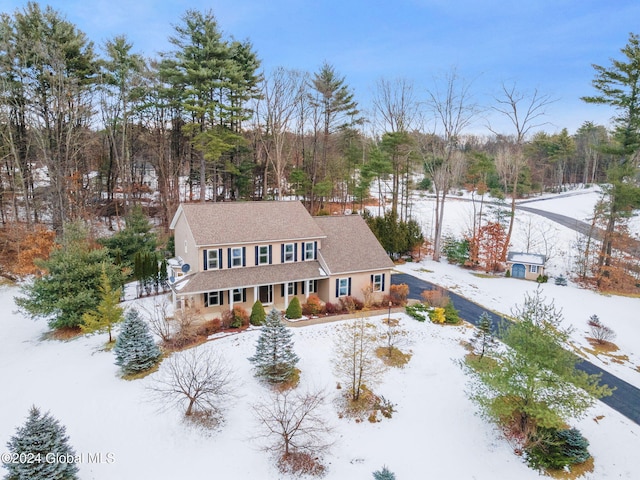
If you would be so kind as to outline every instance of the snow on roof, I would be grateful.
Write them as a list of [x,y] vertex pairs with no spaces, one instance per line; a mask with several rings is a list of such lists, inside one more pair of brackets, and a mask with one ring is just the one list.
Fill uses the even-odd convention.
[[546,256],[539,254],[516,252],[509,252],[507,256],[507,262],[514,263],[519,263],[535,265],[544,265],[546,260]]

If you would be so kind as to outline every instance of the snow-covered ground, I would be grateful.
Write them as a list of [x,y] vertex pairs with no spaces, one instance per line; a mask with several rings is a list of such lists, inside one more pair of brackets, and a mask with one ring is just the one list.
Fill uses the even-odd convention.
[[[204,432],[184,424],[177,410],[161,411],[158,404],[152,402],[147,388],[164,368],[144,379],[126,382],[119,377],[112,352],[104,351],[105,334],[66,341],[46,340],[46,322],[32,322],[16,312],[12,297],[18,294],[17,287],[0,286],[0,377],[0,454],[17,427],[23,424],[31,404],[50,412],[65,425],[72,445],[86,460],[79,466],[81,479],[182,478],[281,479],[270,454],[262,450],[254,438],[258,425],[252,413],[252,405],[265,398],[269,391],[254,379],[247,357],[252,356],[259,331],[253,330],[211,341],[198,348],[219,351],[233,367],[238,379],[237,397],[228,405],[225,423],[216,432]],[[410,334],[413,357],[404,370],[388,369],[376,391],[397,405],[394,417],[375,424],[338,418],[337,409],[331,402],[325,407],[327,422],[334,426],[335,445],[326,459],[328,479],[372,478],[371,472],[387,465],[399,479],[534,479],[540,476],[526,466],[496,430],[476,414],[476,408],[465,394],[467,380],[456,362],[466,353],[460,342],[470,336],[469,327],[442,327],[397,315]],[[636,320],[640,299],[604,296],[569,285],[563,288],[550,283],[542,286],[544,294],[564,309],[566,324],[575,326],[574,342],[586,346],[586,320],[594,313],[618,334],[615,342],[629,359],[621,364],[610,361],[602,366],[639,387],[640,326]],[[586,479],[640,479],[640,465],[634,458],[640,448],[640,427],[598,401],[585,418],[572,422],[588,438],[596,469]],[[523,301],[524,293],[537,287],[535,283],[503,278],[481,278],[454,266],[427,261],[397,267],[450,288],[497,311],[509,313],[512,306]],[[301,390],[325,388],[331,400],[339,397],[331,360],[336,323],[293,329],[296,352],[300,355]],[[551,224],[557,254],[552,259],[551,274],[563,273],[570,266],[569,250],[576,234]],[[446,213],[447,229],[457,235],[467,225],[470,203],[448,201]],[[534,208],[560,208],[566,216],[573,196],[533,203]],[[518,227],[514,236],[514,250],[526,245],[527,215],[518,214]],[[88,455],[113,453],[113,463],[87,463]],[[422,211],[424,225],[429,214],[428,200],[414,206],[414,213]],[[597,198],[596,192],[582,195],[580,205]],[[533,217],[536,226],[547,224],[538,215]]]
[[[65,342],[42,339],[47,327],[41,322],[32,322],[13,312],[2,316],[0,367],[3,387],[1,391],[0,440],[2,447],[25,418],[30,404],[49,411],[64,424],[78,454],[113,453],[113,463],[81,463],[80,474],[82,479],[173,478],[281,479],[268,452],[262,451],[258,442],[251,440],[258,426],[251,407],[267,395],[267,389],[254,379],[247,358],[253,353],[258,331],[253,331],[212,341],[201,347],[218,351],[232,364],[239,380],[238,395],[227,411],[225,424],[217,431],[209,434],[183,424],[178,411],[160,412],[146,388],[158,373],[139,381],[120,380],[111,352],[103,351],[105,336],[83,337]],[[467,327],[446,328],[402,317],[402,324],[410,333],[413,358],[404,370],[388,370],[376,391],[397,404],[395,416],[372,425],[339,418],[333,404],[326,405],[327,421],[335,427],[335,445],[326,459],[328,479],[371,478],[371,472],[387,464],[399,479],[441,478],[446,479],[538,478],[538,474],[528,469],[491,425],[474,414],[476,408],[465,395],[466,378],[455,362],[465,354],[460,341],[470,335]],[[640,445],[640,428],[603,404],[599,403],[576,425],[591,442],[590,450],[596,460],[595,471],[586,478],[638,478],[640,467],[632,460]],[[296,351],[301,355],[301,389],[325,388],[331,399],[339,395],[331,366],[332,344],[336,323],[293,329]],[[10,313],[16,288],[0,288],[0,302]]]

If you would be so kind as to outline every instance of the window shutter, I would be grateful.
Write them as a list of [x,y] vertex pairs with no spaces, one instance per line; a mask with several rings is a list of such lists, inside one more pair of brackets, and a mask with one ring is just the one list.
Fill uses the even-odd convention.
[[382,277],[382,286],[381,291],[385,292],[385,275],[383,272]]
[[219,291],[218,294],[219,301],[219,305],[224,305],[224,291]]
[[301,294],[305,294],[305,284],[308,282],[306,281],[302,281],[301,284]]
[[294,243],[294,262],[297,262],[297,259],[298,247],[297,243]]
[[208,252],[205,248],[205,250],[203,250],[203,270],[208,270]]
[[317,245],[317,241],[315,241],[314,244],[314,260],[317,260],[317,256],[318,250]]
[[305,261],[306,259],[305,242],[301,242],[301,261]]
[[242,262],[242,266],[245,267],[246,267],[246,247],[242,247],[242,257],[243,255]]
[[351,277],[349,277],[348,280],[348,296],[351,296]]
[[246,301],[246,288],[243,288],[242,291],[242,300],[244,304]]
[[218,250],[218,258],[217,260],[218,264],[218,268],[221,269],[223,268],[222,262],[223,264],[222,253],[222,248],[221,248],[219,249]]
[[294,295],[297,295],[298,293],[298,282],[294,282]]
[[339,296],[339,279],[336,279],[336,284],[335,295],[337,299]]
[[370,283],[373,290],[374,287],[374,277],[373,273],[370,277]]
[[284,263],[285,259],[285,247],[283,243],[281,246],[281,263]]
[[268,248],[268,252],[269,258],[268,263],[271,264],[272,264],[272,245],[269,245]]
[[232,268],[231,247],[230,249],[229,247],[227,250],[228,256],[227,254],[228,260],[228,268]]
[[281,284],[281,292],[280,296],[283,297],[284,297],[285,293],[285,284]]
[[204,301],[204,307],[208,307],[209,306],[208,303],[208,293],[204,293],[203,295]]
[[259,247],[257,246],[255,246],[255,265],[257,266],[259,263]]

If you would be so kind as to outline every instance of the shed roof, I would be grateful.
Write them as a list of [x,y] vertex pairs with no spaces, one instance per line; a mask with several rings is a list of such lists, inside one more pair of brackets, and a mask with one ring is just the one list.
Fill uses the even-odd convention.
[[346,215],[342,216],[326,216],[312,217],[326,235],[319,253],[331,274],[337,274],[393,268],[394,265],[363,218],[358,215]]
[[258,202],[222,202],[181,204],[173,218],[170,228],[174,228],[180,216],[184,214],[197,246],[223,245],[323,238],[324,234],[300,201],[260,201]]
[[507,263],[521,263],[531,265],[538,265],[543,266],[546,261],[546,257],[540,254],[517,252],[508,252],[507,257]]

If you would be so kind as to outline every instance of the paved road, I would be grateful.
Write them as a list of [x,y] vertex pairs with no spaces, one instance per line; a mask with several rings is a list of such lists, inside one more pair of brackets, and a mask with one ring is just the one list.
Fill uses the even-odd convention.
[[[601,401],[636,423],[640,425],[640,389],[622,380],[591,363],[581,359],[577,364],[577,368],[591,374],[602,374],[601,383],[615,388],[612,395],[601,399]],[[476,325],[481,314],[486,312],[492,320],[492,331],[497,334],[501,330],[500,326],[502,322],[508,322],[501,317],[479,305],[464,298],[452,292],[446,291],[461,317],[468,322]],[[391,280],[392,285],[403,283],[408,285],[410,290],[409,298],[421,300],[421,291],[442,288],[408,274],[393,274]]]
[[[586,235],[590,235],[597,240],[602,240],[604,232],[599,228],[594,228],[588,223],[560,214],[541,210],[529,207],[518,205],[517,209],[525,211],[539,215],[549,219],[557,223]],[[627,236],[623,245],[617,247],[622,250],[640,259],[640,242],[634,238]]]

